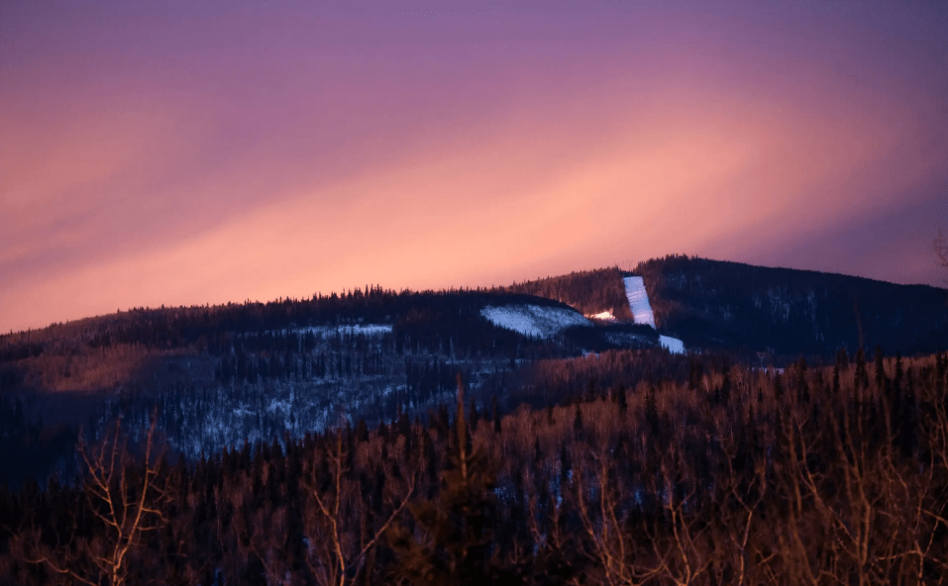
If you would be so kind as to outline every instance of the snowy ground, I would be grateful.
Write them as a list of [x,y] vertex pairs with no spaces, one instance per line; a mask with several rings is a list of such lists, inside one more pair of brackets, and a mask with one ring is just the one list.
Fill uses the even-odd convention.
[[321,326],[302,328],[295,331],[301,333],[308,333],[312,332],[315,336],[323,338],[330,337],[338,333],[342,335],[347,335],[378,336],[392,333],[392,325],[384,324],[355,324],[353,325]]
[[685,354],[684,343],[679,339],[662,335],[660,335],[659,338],[661,346],[673,354]]
[[490,321],[496,326],[515,331],[530,336],[548,338],[553,336],[563,329],[573,326],[592,326],[591,322],[575,311],[564,308],[532,305],[513,305],[500,307],[488,306],[481,310],[481,315]]
[[[265,332],[269,334],[276,333],[284,335],[291,334],[305,335],[312,333],[317,339],[327,339],[332,338],[337,335],[348,335],[374,337],[381,336],[392,333],[394,327],[390,324],[343,324],[339,325],[312,326],[299,328],[275,330]],[[246,336],[246,334],[240,334]]]
[[650,306],[647,293],[644,284],[644,279],[641,277],[627,277],[623,279],[626,291],[626,295],[636,324],[646,324],[655,327],[654,316]]

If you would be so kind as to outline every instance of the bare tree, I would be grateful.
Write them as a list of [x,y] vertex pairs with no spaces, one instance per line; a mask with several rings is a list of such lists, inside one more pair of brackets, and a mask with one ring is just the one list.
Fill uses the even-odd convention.
[[161,507],[165,499],[164,486],[166,480],[162,464],[162,455],[155,442],[156,419],[154,417],[145,437],[144,463],[137,462],[128,449],[128,440],[118,419],[113,427],[97,445],[89,446],[81,437],[78,451],[86,469],[85,495],[91,517],[98,521],[100,534],[94,534],[91,539],[75,542],[75,535],[81,527],[73,524],[73,535],[66,541],[49,548],[40,542],[38,531],[25,532],[23,545],[29,562],[44,565],[68,582],[99,586],[103,579],[112,586],[120,586],[129,583],[129,560],[141,544],[143,533],[160,529],[165,520]]
[[[762,546],[760,514],[767,489],[766,459],[763,450],[754,451],[754,446],[744,446],[733,435],[724,434],[722,438],[723,466],[718,472],[716,496],[720,503],[716,513],[722,526],[728,529],[711,540],[719,549],[715,558],[722,567],[722,574],[729,570],[731,583],[739,586],[755,580],[747,578],[748,570],[758,570],[774,556]],[[735,462],[740,458],[742,450],[748,462],[746,470],[735,470]],[[719,577],[719,583],[726,583],[723,575]]]
[[643,584],[659,575],[665,570],[664,555],[640,548],[633,535],[628,533],[628,504],[623,505],[623,495],[629,492],[628,488],[620,485],[620,479],[610,472],[610,460],[593,453],[591,459],[595,462],[589,466],[580,458],[576,465],[579,481],[573,483],[576,509],[584,531],[585,554],[592,562],[597,571],[585,577],[605,586],[632,586]]
[[711,563],[711,537],[708,524],[700,516],[704,500],[709,497],[697,485],[695,471],[689,461],[685,446],[673,444],[668,454],[662,458],[659,477],[665,486],[658,485],[655,494],[660,495],[660,505],[664,513],[659,527],[655,527],[652,540],[654,552],[662,558],[661,573],[676,586],[686,586],[694,583],[708,570]]
[[324,586],[343,586],[354,582],[362,569],[369,553],[378,543],[381,537],[404,510],[414,490],[415,480],[413,474],[406,482],[404,493],[398,497],[393,496],[392,512],[371,535],[359,542],[354,541],[357,534],[349,523],[357,514],[354,509],[359,498],[359,484],[350,480],[344,467],[345,456],[342,438],[341,427],[336,433],[336,449],[327,455],[332,465],[332,482],[329,490],[321,490],[321,483],[316,473],[318,466],[314,466],[312,477],[308,485],[308,494],[312,496],[315,507],[308,507],[305,531],[309,549],[306,561],[317,583]]
[[[937,528],[946,521],[939,513],[946,504],[937,480],[940,467],[938,450],[927,451],[922,460],[900,454],[893,423],[888,420],[889,406],[880,388],[864,390],[864,399],[850,402],[843,413],[819,424],[811,424],[803,410],[797,409],[785,418],[783,430],[787,436],[786,455],[789,460],[786,479],[789,513],[780,553],[786,569],[798,573],[793,582],[818,584],[828,576],[862,586],[890,584],[925,584],[944,567],[936,537]],[[813,536],[822,536],[822,545],[817,549],[812,547]],[[872,425],[873,413],[881,413],[882,422]],[[932,433],[941,434],[938,420],[934,418]],[[940,446],[945,437],[936,435],[932,446]]]

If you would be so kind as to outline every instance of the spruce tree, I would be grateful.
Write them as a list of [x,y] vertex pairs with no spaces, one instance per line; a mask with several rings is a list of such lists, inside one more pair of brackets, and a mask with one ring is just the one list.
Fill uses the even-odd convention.
[[475,585],[499,583],[509,571],[499,552],[494,550],[494,537],[490,525],[495,512],[493,467],[479,449],[471,447],[464,409],[463,385],[458,374],[457,415],[441,480],[441,489],[434,501],[424,501],[410,507],[411,514],[416,531],[401,526],[392,532],[389,540],[398,556],[398,574],[414,585]]
[[492,407],[493,429],[495,434],[500,434],[502,430],[500,413],[499,412],[497,396],[495,394],[492,399]]
[[881,390],[885,390],[887,381],[884,366],[883,355],[881,345],[877,345],[874,358],[875,368],[875,380],[877,387]]
[[862,347],[860,347],[857,353],[856,360],[856,375],[855,384],[857,389],[866,389],[869,385],[869,378],[865,358],[865,354]]
[[610,390],[609,397],[618,407],[621,415],[625,414],[628,408],[625,387],[621,382],[617,387]]

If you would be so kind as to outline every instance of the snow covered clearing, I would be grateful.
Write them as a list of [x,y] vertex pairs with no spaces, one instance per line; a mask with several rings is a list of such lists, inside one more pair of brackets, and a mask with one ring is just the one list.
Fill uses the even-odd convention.
[[332,336],[338,333],[344,335],[379,336],[392,333],[392,325],[386,324],[355,324],[353,325],[321,326],[302,328],[295,331],[301,333],[312,333],[318,337],[324,338]]
[[655,327],[654,316],[650,306],[647,293],[644,285],[644,281],[643,277],[636,277],[627,277],[623,279],[626,291],[626,295],[636,324],[646,324]]
[[563,329],[573,326],[591,326],[592,323],[576,311],[558,307],[554,307],[531,305],[514,305],[501,307],[487,306],[480,311],[481,315],[490,321],[496,326],[515,331],[528,336],[548,338],[553,336]]
[[662,335],[660,335],[659,339],[661,346],[673,354],[685,354],[684,343],[679,339]]

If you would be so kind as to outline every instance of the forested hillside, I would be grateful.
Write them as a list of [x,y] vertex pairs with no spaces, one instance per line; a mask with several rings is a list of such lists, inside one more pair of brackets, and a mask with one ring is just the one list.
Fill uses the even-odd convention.
[[924,354],[944,350],[948,334],[948,291],[924,285],[900,285],[851,276],[788,269],[770,268],[683,256],[669,256],[638,264],[635,274],[643,276],[658,329],[684,340],[687,347],[736,350],[751,360],[757,351],[767,352],[771,359],[793,360],[795,356],[828,357],[841,347],[853,354],[859,347],[872,348],[880,344],[889,351],[907,354]]
[[496,291],[393,292],[370,288],[333,296],[209,307],[139,309],[0,337],[0,419],[10,421],[0,440],[0,481],[19,483],[28,478],[43,480],[54,470],[68,479],[76,468],[72,448],[80,426],[94,439],[118,416],[142,426],[154,414],[173,452],[191,458],[244,443],[268,442],[286,435],[295,439],[333,424],[342,413],[374,424],[395,418],[400,411],[418,416],[452,396],[456,373],[463,373],[474,397],[505,396],[503,373],[540,358],[575,356],[585,351],[658,346],[654,332],[619,325],[609,328],[568,328],[545,337],[528,336],[494,324],[481,314],[486,307],[517,308],[544,307],[577,315],[572,309],[556,301],[530,295]]
[[[52,481],[45,491],[31,483],[15,493],[0,487],[0,584],[577,584],[938,584],[948,575],[948,357],[885,360],[880,353],[868,363],[861,352],[852,358],[840,352],[833,367],[813,369],[802,360],[782,374],[730,364],[723,357],[664,357],[678,366],[658,368],[633,388],[597,382],[568,402],[501,415],[496,407],[469,403],[459,391],[453,407],[434,410],[423,423],[404,414],[371,430],[361,422],[283,442],[246,444],[205,456],[192,464],[164,460],[159,438],[124,422],[81,450],[86,482],[71,487]],[[583,361],[581,378],[608,382],[628,355],[605,362]],[[146,463],[128,458],[124,436],[137,433]]]
[[[730,353],[732,361],[784,367],[804,354],[812,364],[827,363],[840,347],[854,354],[860,343],[912,355],[943,350],[948,334],[944,289],[909,287],[837,275],[767,268],[684,257],[668,257],[639,264],[658,329],[632,323],[622,271],[612,268],[526,282],[502,289],[400,292],[371,287],[307,299],[197,307],[139,309],[0,336],[0,420],[8,422],[0,438],[0,481],[44,480],[52,471],[70,479],[77,469],[73,447],[80,427],[96,439],[119,415],[140,428],[153,414],[173,453],[192,459],[249,441],[255,443],[322,430],[344,413],[351,419],[364,418],[370,427],[404,413],[418,417],[451,397],[458,371],[468,380],[470,396],[489,401],[496,395],[503,412],[523,402],[539,407],[603,382],[631,387],[640,381],[664,377],[663,359],[647,353],[605,374],[607,381],[591,380],[572,358],[595,352],[612,362],[616,350],[658,348],[659,333],[681,338],[689,351]],[[531,316],[574,316],[542,335],[524,334]],[[610,311],[619,321],[583,320],[573,309],[591,315]]]
[[[491,291],[391,292],[376,287],[308,299],[207,307],[140,309],[0,337],[0,585],[11,584],[593,584],[930,584],[948,575],[948,364],[944,290],[682,257],[668,257],[639,265],[658,328],[632,322],[621,270],[576,273]],[[673,354],[659,348],[659,334],[682,337],[691,354]],[[860,347],[876,342],[896,357],[867,359]],[[586,319],[577,314],[611,311],[618,321]]]

